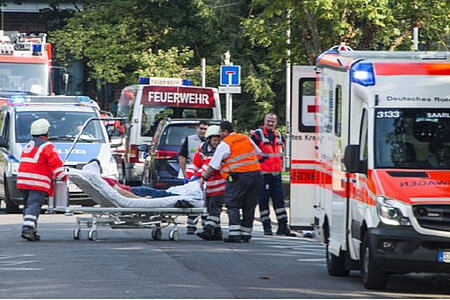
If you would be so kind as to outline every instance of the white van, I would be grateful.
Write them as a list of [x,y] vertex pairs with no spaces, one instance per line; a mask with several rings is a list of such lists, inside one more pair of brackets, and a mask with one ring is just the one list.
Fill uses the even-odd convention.
[[221,119],[220,101],[217,89],[213,88],[206,88],[182,85],[182,81],[177,85],[158,85],[152,84],[151,78],[145,77],[141,77],[139,81],[141,84],[125,87],[122,91],[118,105],[118,117],[128,117],[129,123],[126,132],[124,146],[116,150],[114,154],[118,164],[119,172],[122,182],[130,183],[142,181],[142,177],[145,158],[144,152],[138,150],[138,146],[142,144],[151,144],[154,133],[160,120],[164,118],[209,119],[213,119],[217,120]]
[[[75,137],[79,132],[84,122],[91,118],[99,118],[100,115],[95,103],[86,97],[41,96],[43,97],[13,96],[8,105],[4,106],[0,112],[1,127],[0,136],[0,196],[6,203],[6,212],[13,212],[18,210],[18,205],[24,203],[20,190],[16,189],[16,179],[23,146],[31,140],[30,126],[33,121],[43,117],[50,122],[49,139],[55,146],[60,158],[64,161],[71,147]],[[70,155],[67,159],[65,166],[71,168],[80,168],[90,160],[94,158],[100,159],[105,177],[118,178],[117,166],[111,152],[109,140],[106,129],[100,121],[91,121],[87,125]],[[69,184],[70,201],[74,204],[86,203],[89,199],[75,184]]]
[[[384,289],[390,274],[416,272],[450,272],[450,56],[450,52],[410,52],[354,51],[342,46],[326,52],[318,58],[316,74],[296,78],[300,80],[314,80],[316,84],[315,112],[316,138],[309,148],[315,151],[314,170],[315,193],[307,199],[314,212],[309,221],[314,226],[317,239],[326,243],[326,256],[328,272],[331,276],[347,276],[351,270],[360,269],[364,285],[370,289]],[[299,101],[302,102],[304,94],[300,94]]]

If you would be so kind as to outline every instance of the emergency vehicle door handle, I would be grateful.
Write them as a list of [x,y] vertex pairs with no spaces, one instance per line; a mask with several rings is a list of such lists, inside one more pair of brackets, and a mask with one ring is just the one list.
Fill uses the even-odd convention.
[[353,183],[356,183],[358,181],[355,179],[351,179],[352,184]]

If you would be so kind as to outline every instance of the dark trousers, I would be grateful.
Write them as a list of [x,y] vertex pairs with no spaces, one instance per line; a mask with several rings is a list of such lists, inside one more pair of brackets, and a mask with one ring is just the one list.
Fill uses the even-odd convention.
[[47,192],[32,190],[22,190],[24,198],[24,204],[23,215],[24,219],[22,229],[22,231],[29,230],[36,230],[37,226],[37,221],[43,204],[47,196]]
[[[224,202],[228,210],[229,226],[229,237],[241,237],[247,239],[251,239],[254,218],[255,208],[258,202],[262,181],[262,176],[260,171],[251,171],[253,172],[233,173],[230,175],[233,179],[227,183],[224,198]],[[240,209],[242,209],[242,220],[240,214]]]
[[263,178],[263,182],[260,195],[259,202],[259,206],[261,219],[265,231],[271,231],[271,225],[269,205],[269,200],[271,197],[272,202],[277,218],[279,228],[283,228],[287,227],[287,215],[285,207],[284,193],[283,188],[281,175],[276,175],[264,174]]
[[149,196],[153,198],[166,197],[173,196],[177,196],[178,194],[171,193],[164,190],[161,190],[145,186],[133,186],[135,187],[131,187],[131,192],[136,195],[139,196],[144,197]]
[[216,231],[221,231],[220,224],[220,216],[222,211],[223,203],[224,205],[223,197],[223,193],[222,195],[218,195],[207,197],[208,199],[209,197],[208,214],[205,226],[204,231],[211,235]]
[[[195,228],[197,228],[198,216],[199,215],[188,215],[187,220],[187,228],[197,229]],[[208,213],[205,213],[201,215],[202,225],[202,227],[205,227],[207,221]],[[209,197],[206,197],[205,202],[205,206],[208,210],[209,202]]]

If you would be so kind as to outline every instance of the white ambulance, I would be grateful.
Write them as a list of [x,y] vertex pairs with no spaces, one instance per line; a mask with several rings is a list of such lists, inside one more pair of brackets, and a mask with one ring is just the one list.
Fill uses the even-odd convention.
[[146,151],[139,151],[138,146],[145,144],[150,145],[155,131],[160,120],[164,118],[209,119],[221,120],[220,100],[217,89],[190,86],[190,81],[185,79],[149,77],[140,77],[139,84],[126,87],[122,90],[118,105],[118,117],[128,117],[129,124],[125,136],[124,146],[115,151],[115,157],[118,164],[119,171],[122,182],[129,183],[141,182]]
[[[333,276],[347,276],[352,269],[360,269],[364,286],[370,289],[382,289],[386,286],[389,274],[415,272],[450,272],[450,52],[392,52],[354,51],[342,46],[326,52],[318,57],[316,75],[297,78],[303,80],[316,78],[316,139],[314,145],[310,145],[315,151],[315,196],[309,199],[314,209],[314,219],[310,219],[314,226],[317,239],[326,243],[326,253],[328,273]],[[300,104],[311,99],[300,94]]]

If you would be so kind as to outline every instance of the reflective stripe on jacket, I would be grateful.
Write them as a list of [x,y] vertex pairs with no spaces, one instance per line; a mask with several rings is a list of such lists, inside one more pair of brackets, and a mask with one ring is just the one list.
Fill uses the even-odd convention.
[[[211,159],[215,151],[215,149],[209,147],[209,141],[205,141],[207,142],[202,143],[195,155],[193,160],[191,164],[187,167],[186,172],[187,177],[191,177],[194,175],[201,178],[201,174],[208,169]],[[206,196],[214,196],[223,194],[225,192],[226,180],[222,178],[221,173],[216,171],[206,182]]]
[[235,134],[231,134],[221,140],[229,145],[231,153],[229,157],[223,160],[221,168],[222,178],[227,179],[230,172],[237,173],[256,171],[261,170],[260,165],[258,161],[256,153],[252,143],[247,135],[237,133]]
[[282,157],[284,144],[282,140],[282,137],[279,131],[274,130],[274,135],[275,135],[273,143],[269,140],[268,130],[264,127],[256,130],[253,135],[255,136],[257,141],[257,146],[262,150],[260,163],[262,172],[270,174],[282,172],[283,162]]
[[67,176],[67,174],[62,162],[55,150],[55,146],[43,138],[33,138],[23,149],[17,177],[17,188],[22,189],[37,190],[49,193],[51,192],[53,179],[62,180]]

